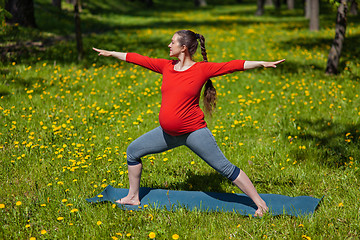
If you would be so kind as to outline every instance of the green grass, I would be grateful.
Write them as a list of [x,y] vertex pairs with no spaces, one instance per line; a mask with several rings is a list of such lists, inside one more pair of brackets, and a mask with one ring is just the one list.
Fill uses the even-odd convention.
[[[150,10],[136,2],[120,6],[114,1],[99,5],[96,1],[90,1],[82,14],[85,54],[85,60],[77,63],[75,40],[71,37],[73,19],[70,6],[65,6],[67,12],[60,14],[44,1],[38,1],[36,11],[39,29],[27,29],[17,26],[4,26],[1,36],[3,44],[20,43],[21,47],[18,52],[8,52],[1,61],[0,100],[0,207],[0,239],[66,239],[110,239],[123,238],[147,239],[152,231],[158,239],[171,239],[175,233],[182,239],[279,239],[356,239],[360,233],[359,177],[360,71],[359,46],[360,27],[356,24],[360,17],[349,17],[347,35],[341,59],[341,75],[329,76],[324,74],[329,48],[334,36],[334,12],[328,11],[321,14],[321,31],[308,32],[308,22],[304,19],[300,8],[292,12],[283,8],[279,14],[269,7],[264,17],[254,17],[256,6],[248,1],[240,5],[230,1],[225,4],[200,10],[192,8],[189,3],[184,3],[182,10],[178,5],[165,5]],[[226,61],[237,58],[251,60],[274,60],[286,58],[286,62],[275,69],[262,69],[236,73],[213,79],[218,91],[218,108],[212,119],[207,121],[225,155],[248,174],[260,193],[284,194],[290,196],[308,195],[323,199],[317,211],[311,216],[298,217],[280,216],[276,217],[268,216],[258,219],[230,213],[205,213],[183,209],[175,212],[151,209],[138,212],[122,211],[109,204],[90,205],[84,199],[97,195],[108,184],[118,187],[128,188],[125,152],[129,143],[142,134],[158,126],[157,115],[159,111],[161,76],[139,67],[111,59],[98,57],[91,47],[123,51],[133,51],[153,57],[168,57],[167,45],[176,30],[188,28],[201,33],[206,37],[208,54],[210,61]],[[219,175],[188,149],[181,147],[165,153],[152,155],[144,159],[142,186],[167,189],[227,192],[240,192],[230,182]],[[21,44],[29,41],[42,42],[43,46]]]

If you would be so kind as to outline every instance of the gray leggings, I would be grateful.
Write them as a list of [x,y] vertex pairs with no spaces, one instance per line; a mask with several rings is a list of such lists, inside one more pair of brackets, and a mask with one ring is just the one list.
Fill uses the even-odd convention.
[[178,136],[172,136],[164,132],[161,127],[158,127],[146,133],[135,140],[127,147],[127,159],[128,165],[136,165],[141,163],[141,157],[149,154],[160,153],[179,146],[185,145],[212,167],[221,174],[233,182],[237,178],[240,173],[240,169],[231,163],[224,155],[218,146],[214,137],[209,129],[205,127],[190,133]]

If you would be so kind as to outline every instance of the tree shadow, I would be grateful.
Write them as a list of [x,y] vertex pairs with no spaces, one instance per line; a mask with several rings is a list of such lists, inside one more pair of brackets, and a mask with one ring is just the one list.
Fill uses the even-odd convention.
[[[226,191],[223,187],[229,180],[218,173],[214,172],[203,174],[195,174],[189,169],[187,175],[185,182],[176,182],[168,184],[167,183],[165,187],[172,190],[179,190],[194,191],[213,192],[226,193]],[[154,183],[148,187],[155,188],[164,188],[164,184]]]
[[304,133],[299,135],[298,132],[283,132],[282,134],[284,138],[297,135],[299,140],[306,143],[311,143],[314,149],[310,149],[305,152],[298,149],[292,153],[295,156],[300,160],[307,158],[315,159],[325,166],[334,167],[339,167],[349,162],[349,159],[354,158],[359,155],[358,150],[360,147],[360,124],[349,124],[335,123],[330,119],[320,118],[313,120],[300,118],[295,121],[306,130]]
[[[329,55],[329,50],[332,44],[333,40],[332,38],[317,38],[301,38],[293,39],[290,41],[284,41],[277,45],[285,51],[289,51],[293,49],[305,49],[311,51],[317,51],[321,52],[325,55]],[[339,68],[339,72],[347,71],[350,75],[350,79],[358,81],[360,80],[360,76],[356,74],[350,69],[348,67],[346,63],[349,61],[358,63],[360,61],[353,56],[360,56],[360,48],[357,46],[360,46],[360,34],[359,34],[346,37],[344,43],[340,59]],[[323,70],[325,73],[326,61],[323,66],[313,64],[309,65],[312,68],[318,70]],[[297,67],[293,66],[285,67],[283,68],[289,71],[295,73]],[[297,63],[295,65],[299,66],[299,70],[303,69],[304,66],[302,66]],[[288,66],[289,62],[285,63]]]

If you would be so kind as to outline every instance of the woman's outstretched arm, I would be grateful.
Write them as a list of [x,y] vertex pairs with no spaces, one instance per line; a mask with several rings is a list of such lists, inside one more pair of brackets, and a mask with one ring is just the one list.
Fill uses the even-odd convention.
[[101,56],[110,57],[114,57],[119,59],[123,61],[126,61],[126,57],[127,53],[122,52],[118,52],[105,50],[94,48],[92,49],[97,52],[98,52],[98,55]]
[[284,59],[277,61],[273,62],[259,61],[245,61],[244,66],[244,70],[252,69],[261,67],[265,67],[266,68],[271,67],[276,68],[277,66],[277,64],[279,64],[285,61],[285,59]]

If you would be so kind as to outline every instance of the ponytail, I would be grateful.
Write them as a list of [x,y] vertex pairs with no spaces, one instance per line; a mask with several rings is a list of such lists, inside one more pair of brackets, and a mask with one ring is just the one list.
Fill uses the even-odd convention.
[[[180,36],[179,41],[182,46],[183,45],[187,46],[188,49],[191,56],[195,54],[198,47],[198,39],[200,42],[201,52],[203,59],[203,61],[207,62],[208,61],[207,56],[205,45],[205,39],[203,35],[192,32],[194,31],[188,30],[182,30],[175,32]],[[211,116],[216,107],[216,90],[213,85],[212,80],[208,79],[204,87],[203,100],[205,111],[205,113],[209,114]]]
[[[205,112],[211,116],[213,112],[216,108],[216,101],[217,95],[215,87],[213,85],[212,81],[209,79],[208,79],[205,85],[203,96],[203,101],[205,109]],[[204,61],[206,62],[208,61],[207,56],[207,54],[205,46],[205,40],[204,36],[200,34],[196,34],[196,37],[200,40],[201,52]]]

